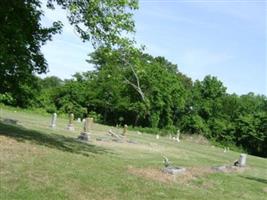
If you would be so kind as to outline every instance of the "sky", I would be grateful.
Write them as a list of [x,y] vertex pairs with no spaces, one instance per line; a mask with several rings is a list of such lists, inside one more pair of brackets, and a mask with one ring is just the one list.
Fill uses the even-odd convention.
[[[267,95],[267,2],[263,0],[155,0],[139,0],[139,10],[135,12],[134,17],[136,28],[135,37],[138,45],[146,45],[146,52],[154,56],[163,56],[170,61],[178,65],[178,70],[195,80],[201,80],[207,75],[215,76],[224,83],[229,93],[244,94],[250,92]],[[83,43],[73,28],[69,24],[66,18],[67,12],[58,8],[54,12],[45,8],[45,15],[42,19],[42,25],[49,26],[54,20],[60,20],[64,23],[63,33],[53,37],[53,41],[49,42],[41,48],[48,63],[49,72],[42,77],[54,75],[63,79],[70,78],[75,72],[84,72],[89,70],[93,70],[93,66],[86,62],[89,53],[93,52],[93,48],[89,42]]]

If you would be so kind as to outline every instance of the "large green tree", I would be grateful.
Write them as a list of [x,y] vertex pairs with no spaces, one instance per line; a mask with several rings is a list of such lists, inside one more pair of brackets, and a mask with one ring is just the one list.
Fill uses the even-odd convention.
[[[41,9],[41,0],[2,0],[0,3],[0,22],[1,26],[0,33],[0,82],[1,80],[0,94],[7,94],[14,99],[13,104],[19,106],[25,106],[29,105],[34,96],[36,85],[36,79],[33,75],[47,72],[47,63],[41,51],[41,46],[45,44],[47,41],[52,39],[52,35],[60,32],[62,25],[60,22],[54,22],[52,27],[42,27],[41,22],[41,17],[44,13]],[[121,36],[124,32],[134,32],[134,24],[131,11],[138,8],[138,2],[134,0],[47,0],[47,7],[52,8],[56,5],[60,6],[64,9],[68,10],[68,19],[83,40],[89,40],[95,46],[100,44],[108,46],[117,45],[124,45],[129,44],[128,40]]]
[[125,44],[126,38],[122,36],[122,33],[126,33],[125,34],[134,32],[133,10],[138,9],[138,0],[47,0],[47,6],[53,9],[55,4],[59,5],[64,9],[68,10],[68,17],[70,24],[72,24],[83,40],[90,40],[95,46],[102,45],[108,45],[108,46]]
[[33,73],[42,73],[46,72],[47,64],[40,49],[43,44],[48,40],[51,40],[52,35],[60,31],[61,25],[59,22],[55,22],[52,27],[47,28],[41,26],[40,20],[42,13],[40,9],[41,3],[37,0],[25,0],[21,1],[11,0],[2,0],[0,3],[0,22],[1,26],[0,31],[0,81],[1,82],[0,93],[10,93],[16,101],[13,103],[19,106],[25,106],[33,96],[33,84],[36,83],[36,78],[34,78]]

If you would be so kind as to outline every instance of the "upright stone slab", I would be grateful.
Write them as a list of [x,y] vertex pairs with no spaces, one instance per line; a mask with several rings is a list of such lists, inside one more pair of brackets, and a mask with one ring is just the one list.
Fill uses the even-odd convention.
[[180,130],[178,128],[176,138],[177,142],[180,142]]
[[127,133],[127,128],[128,128],[127,124],[125,124],[123,130],[123,134],[121,134],[125,136]]
[[56,123],[57,115],[56,113],[53,113],[51,118],[51,122],[50,126],[51,128],[55,128],[56,127]]
[[74,119],[74,115],[75,114],[71,113],[69,115],[69,122],[67,128],[67,130],[72,131],[74,131],[73,121]]
[[90,139],[90,133],[91,135],[90,131],[92,128],[93,118],[86,118],[84,121],[83,133],[82,131],[78,137],[78,139],[82,140],[87,141]]
[[239,166],[241,167],[245,167],[246,165],[246,161],[247,155],[245,154],[240,154],[240,157],[238,163],[239,161]]
[[90,133],[91,129],[92,131],[93,118],[86,118],[84,121],[84,130],[83,131],[87,133]]

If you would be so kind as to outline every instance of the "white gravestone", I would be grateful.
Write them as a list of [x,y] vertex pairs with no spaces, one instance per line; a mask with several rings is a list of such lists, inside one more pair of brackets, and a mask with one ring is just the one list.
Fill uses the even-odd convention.
[[176,141],[179,143],[180,141],[180,130],[178,128],[177,133]]
[[238,163],[239,161],[239,166],[241,167],[245,167],[246,165],[246,159],[247,155],[245,154],[240,154],[240,157]]
[[56,126],[56,123],[57,115],[58,114],[54,113],[52,115],[50,127],[53,128],[57,127]]

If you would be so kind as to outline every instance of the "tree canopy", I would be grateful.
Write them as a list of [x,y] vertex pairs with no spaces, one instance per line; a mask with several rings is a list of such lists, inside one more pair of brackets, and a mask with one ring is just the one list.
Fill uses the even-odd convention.
[[0,92],[0,103],[16,106],[42,109],[48,112],[68,113],[72,112],[77,117],[92,116],[99,122],[112,125],[120,125],[127,124],[132,127],[145,128],[151,132],[157,132],[161,130],[161,134],[176,133],[177,129],[188,134],[200,134],[211,140],[227,146],[237,146],[253,154],[267,157],[267,100],[266,96],[250,93],[245,95],[228,94],[227,89],[219,79],[208,74],[203,80],[192,81],[192,79],[179,71],[178,66],[161,56],[155,57],[146,53],[143,48],[135,48],[132,41],[122,36],[134,31],[134,23],[132,17],[132,11],[138,8],[138,0],[47,0],[48,7],[53,9],[56,4],[68,10],[68,19],[83,40],[89,40],[97,49],[89,55],[88,62],[94,65],[95,70],[86,72],[74,74],[71,80],[62,80],[57,77],[49,77],[42,79],[35,74],[47,72],[47,63],[40,49],[55,34],[61,31],[62,26],[61,22],[54,22],[51,27],[41,27],[40,17],[43,13],[40,0],[1,0],[0,5],[0,79],[1,83]]
[[[51,27],[42,27],[41,22],[41,17],[43,13],[40,0],[4,0],[0,2],[0,21],[1,25],[0,34],[0,79],[2,86],[0,89],[0,93],[11,96],[15,104],[22,106],[26,105],[32,96],[31,90],[36,88],[36,80],[33,75],[47,72],[47,63],[41,51],[41,46],[51,39],[54,34],[61,32],[62,22],[54,22]],[[100,44],[108,46],[121,45],[129,44],[127,38],[120,36],[124,33],[134,32],[134,24],[131,11],[138,8],[138,2],[135,0],[125,0],[127,1],[116,0],[47,0],[47,6],[53,9],[56,4],[69,11],[68,18],[70,23],[79,34],[82,40],[89,40],[95,47]]]

